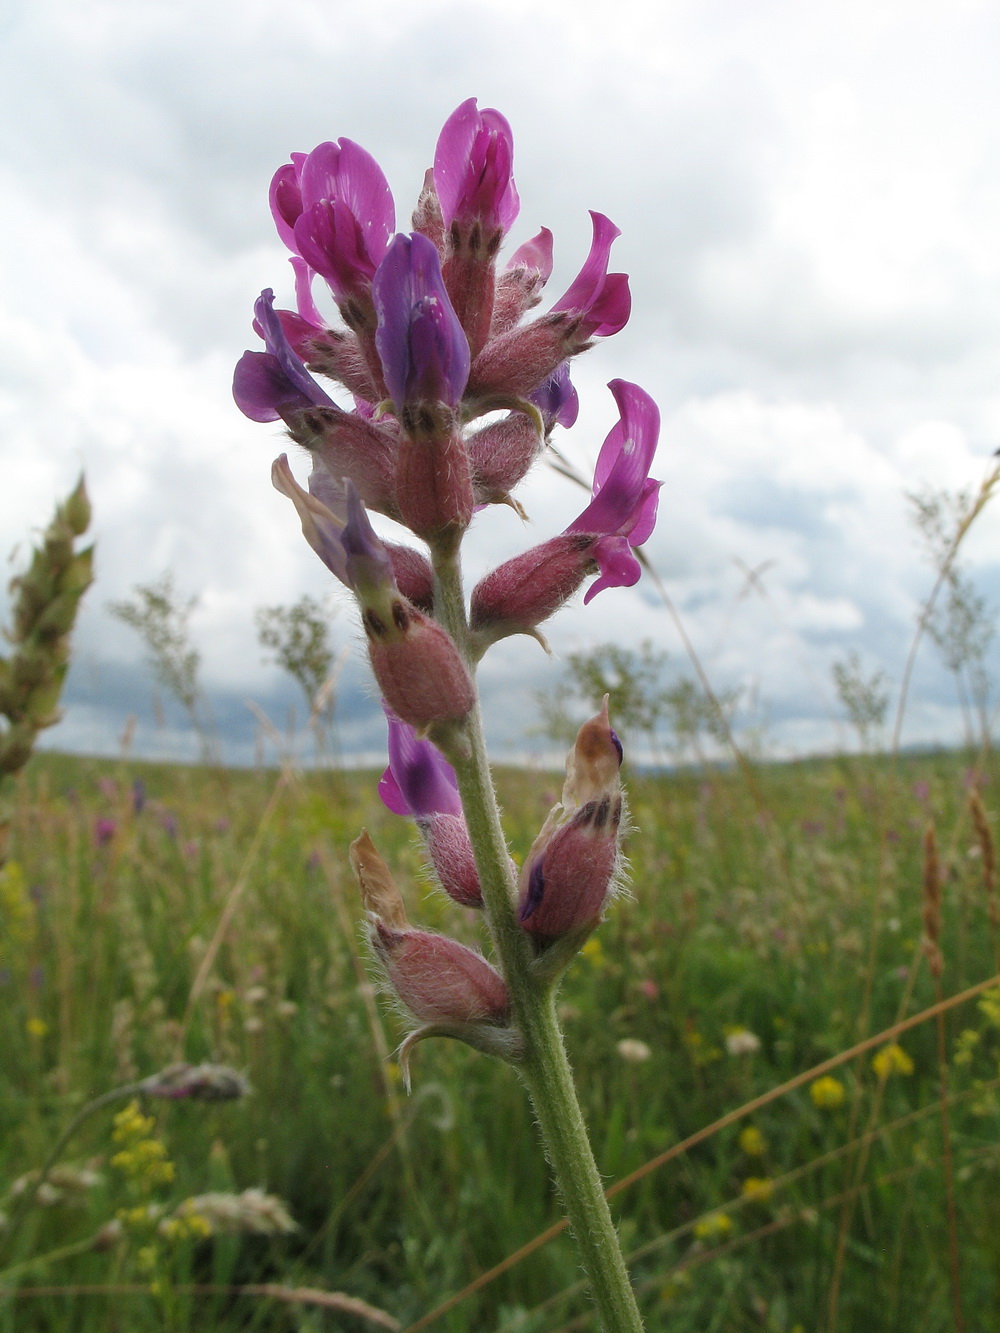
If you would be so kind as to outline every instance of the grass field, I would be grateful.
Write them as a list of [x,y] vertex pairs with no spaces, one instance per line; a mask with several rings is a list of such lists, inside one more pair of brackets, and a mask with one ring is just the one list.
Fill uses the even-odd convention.
[[[409,1099],[391,1054],[405,1029],[365,979],[357,895],[346,868],[346,844],[366,825],[409,893],[410,918],[476,943],[477,921],[430,888],[411,826],[377,803],[374,773],[285,776],[43,756],[26,770],[8,865],[0,880],[0,1189],[40,1165],[64,1125],[86,1100],[179,1060],[224,1062],[247,1073],[253,1094],[225,1104],[147,1102],[156,1124],[130,1132],[117,1104],[91,1117],[62,1159],[93,1174],[63,1179],[11,1234],[0,1231],[0,1330],[348,1330],[386,1327],[535,1333],[594,1328],[570,1238],[560,1234],[436,1317],[436,1307],[560,1219],[524,1094],[511,1070],[451,1041],[426,1042],[415,1051]],[[995,839],[1000,786],[992,761],[975,775],[963,755],[851,758],[659,777],[628,776],[634,829],[628,840],[635,896],[616,903],[562,986],[568,1040],[599,1165],[609,1186],[727,1114],[888,1027],[995,975],[999,951],[990,841],[970,817],[969,790],[977,787]],[[957,1327],[948,1213],[953,1208],[959,1296],[967,1329],[1000,1329],[1000,992],[984,992],[767,1101],[618,1191],[613,1204],[649,1329],[697,1333],[943,1330]],[[163,1236],[146,1207],[253,1186],[280,1197],[298,1225],[292,1234],[205,1237],[181,1226]],[[498,773],[511,849],[523,856],[560,786],[555,774]],[[942,891],[939,983],[923,954],[928,822],[936,826]],[[355,1313],[287,1295],[296,1287],[343,1293],[385,1313]],[[159,1142],[145,1157],[175,1169],[128,1170],[121,1144]],[[268,1282],[283,1291],[234,1290]],[[17,1189],[0,1207],[15,1214]]]

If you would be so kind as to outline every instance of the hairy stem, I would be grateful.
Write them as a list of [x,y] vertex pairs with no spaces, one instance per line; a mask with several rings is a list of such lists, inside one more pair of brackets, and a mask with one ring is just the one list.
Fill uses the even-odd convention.
[[[511,996],[513,1018],[524,1043],[519,1066],[537,1117],[546,1152],[606,1333],[640,1333],[643,1327],[580,1107],[555,1008],[554,986],[533,973],[530,941],[515,919],[517,887],[502,827],[477,705],[464,727],[465,748],[456,746],[451,754],[480,879],[487,921]],[[435,603],[438,616],[469,661],[471,657],[458,556],[438,556],[435,565]]]

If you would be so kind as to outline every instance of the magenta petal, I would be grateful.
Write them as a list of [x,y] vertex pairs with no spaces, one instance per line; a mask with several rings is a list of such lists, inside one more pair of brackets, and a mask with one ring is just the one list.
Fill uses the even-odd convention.
[[553,264],[553,237],[550,230],[543,227],[537,235],[521,245],[514,253],[505,267],[509,270],[523,265],[527,269],[536,271],[541,275],[542,283],[546,283],[551,275]]
[[601,576],[587,591],[584,598],[584,605],[588,604],[598,593],[609,587],[630,587],[635,585],[641,576],[642,568],[637,558],[633,555],[627,538],[620,536],[611,536],[602,539],[594,546],[593,555],[601,571]]
[[587,336],[607,337],[620,331],[628,321],[631,311],[631,294],[627,274],[614,273],[608,275],[600,294],[590,307],[586,317]]
[[571,286],[552,308],[553,312],[565,310],[588,311],[592,303],[599,297],[607,277],[607,270],[612,243],[622,233],[605,215],[591,211],[593,234],[591,248],[586,261]]
[[433,170],[435,184],[446,229],[456,220],[471,222],[478,218],[490,229],[497,226],[506,231],[519,212],[519,200],[512,176],[513,138],[509,123],[498,111],[489,108],[480,113],[475,97],[461,103],[444,124],[437,143]]
[[374,157],[353,141],[343,138],[337,143],[323,143],[310,153],[303,166],[301,180],[303,207],[307,209],[324,201],[341,201],[358,225],[362,241],[361,248],[370,265],[376,266],[384,255],[395,228],[394,204],[387,180]]
[[411,812],[391,768],[386,769],[378,783],[377,790],[379,796],[383,803],[391,812],[404,817],[410,816]]
[[464,187],[469,155],[481,122],[476,98],[469,98],[458,107],[444,123],[437,142],[434,161],[434,182],[446,227],[450,225],[456,214]]
[[634,522],[627,534],[631,547],[641,546],[651,535],[655,526],[658,508],[659,492],[664,483],[647,478],[643,490],[643,496],[639,503]]
[[297,249],[294,236],[294,223],[303,210],[302,197],[296,169],[293,163],[288,163],[279,168],[272,179],[269,194],[271,212],[280,238],[293,252]]
[[303,259],[296,255],[289,260],[295,275],[295,287],[297,311],[302,320],[309,323],[315,331],[325,329],[325,323],[315,303],[312,293],[312,284],[314,272]]
[[601,448],[595,469],[594,488],[595,494],[601,489],[623,450],[629,447],[629,454],[634,453],[637,471],[645,478],[653,461],[657,445],[660,425],[660,414],[657,404],[647,392],[631,382],[617,379],[608,383],[620,412],[620,420],[612,429]]
[[235,366],[233,385],[233,395],[238,407],[249,419],[259,422],[271,422],[279,419],[281,415],[276,404],[285,402],[291,393],[297,398],[276,358],[269,353],[246,351]]

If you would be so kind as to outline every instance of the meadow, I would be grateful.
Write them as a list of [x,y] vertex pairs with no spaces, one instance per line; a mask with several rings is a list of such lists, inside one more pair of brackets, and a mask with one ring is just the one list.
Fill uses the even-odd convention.
[[[375,773],[244,771],[92,760],[37,753],[21,776],[8,864],[0,874],[0,1206],[9,1218],[62,1129],[87,1100],[182,1060],[223,1062],[245,1073],[253,1091],[236,1101],[119,1101],[86,1120],[20,1225],[0,1231],[0,1331],[371,1329],[556,1333],[596,1328],[567,1233],[529,1245],[561,1219],[525,1097],[511,1069],[452,1041],[425,1042],[414,1053],[409,1097],[392,1054],[406,1028],[369,981],[346,845],[367,826],[423,923],[456,933],[457,911],[430,885],[413,827],[378,803]],[[987,986],[1000,968],[995,853],[1000,786],[993,757],[946,754],[850,757],[652,776],[630,773],[632,896],[618,900],[565,979],[560,995],[570,1051],[599,1166],[609,1188],[634,1176],[611,1200],[648,1329],[667,1333],[880,1333],[955,1329],[1000,1330],[1000,989]],[[259,1188],[282,1202],[296,1229],[209,1236],[190,1225],[162,1226],[184,1198]],[[556,773],[497,773],[511,850],[523,857],[560,786]],[[474,912],[457,929],[468,943],[480,942]],[[924,1011],[979,985],[977,993],[923,1017]]]

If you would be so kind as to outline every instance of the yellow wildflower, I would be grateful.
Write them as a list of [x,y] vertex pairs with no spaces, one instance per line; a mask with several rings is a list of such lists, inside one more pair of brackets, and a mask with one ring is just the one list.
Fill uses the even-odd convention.
[[764,1155],[767,1150],[767,1143],[761,1131],[753,1126],[748,1126],[740,1133],[738,1141],[741,1151],[748,1156],[755,1157]]
[[32,1017],[27,1020],[25,1025],[28,1035],[36,1039],[41,1039],[48,1033],[48,1025],[44,1020],[38,1017]]
[[894,1073],[905,1075],[911,1075],[914,1071],[914,1064],[912,1058],[896,1043],[891,1043],[880,1050],[872,1060],[872,1067],[879,1079],[884,1080]]
[[774,1184],[773,1179],[767,1178],[748,1177],[742,1182],[741,1193],[743,1197],[759,1203],[765,1203],[773,1196]]
[[838,1080],[830,1076],[823,1076],[813,1082],[810,1086],[810,1096],[817,1109],[826,1110],[836,1109],[843,1104],[846,1094],[844,1085]]
[[601,965],[603,961],[603,947],[600,940],[596,935],[592,935],[585,943],[580,950],[581,955],[589,960],[593,966],[597,966]]
[[953,1058],[955,1065],[961,1066],[970,1064],[973,1058],[974,1050],[980,1039],[980,1033],[973,1029],[965,1029],[959,1035],[956,1041],[956,1050]]
[[1000,1027],[1000,985],[984,991],[976,1006],[992,1026]]
[[723,1212],[717,1212],[709,1215],[699,1220],[693,1227],[695,1237],[700,1240],[711,1240],[720,1239],[728,1234],[732,1230],[733,1224],[729,1215]]

